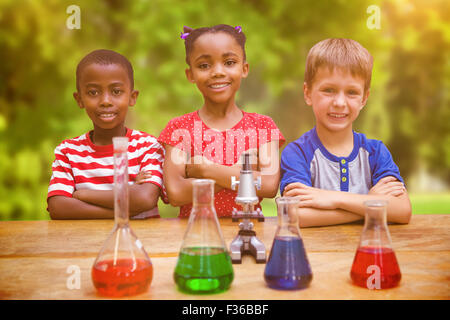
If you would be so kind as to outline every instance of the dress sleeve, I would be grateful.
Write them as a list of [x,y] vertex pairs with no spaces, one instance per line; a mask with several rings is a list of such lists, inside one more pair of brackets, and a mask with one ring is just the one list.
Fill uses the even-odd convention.
[[52,165],[52,174],[49,185],[48,190],[47,199],[53,196],[58,195],[72,197],[74,192],[75,188],[74,178],[72,168],[69,160],[64,152],[64,148],[63,144],[61,144],[55,148],[55,159]]
[[261,115],[258,120],[258,126],[259,130],[264,130],[259,132],[259,142],[258,140],[259,145],[273,141],[279,141],[279,147],[280,147],[284,144],[285,140],[284,136],[275,123],[270,117]]
[[181,126],[177,120],[179,118],[176,118],[169,121],[169,122],[160,134],[158,140],[162,145],[166,144],[177,148],[189,153],[191,149],[191,135],[189,131]]
[[398,166],[394,162],[391,154],[385,145],[380,141],[379,141],[374,153],[370,156],[369,161],[371,169],[372,175],[372,185],[376,185],[379,181],[381,179],[388,176],[392,176],[396,178],[403,183],[405,183],[401,176]]
[[309,162],[304,152],[298,145],[294,143],[289,143],[283,151],[281,157],[281,176],[280,191],[281,195],[282,195],[286,186],[291,183],[299,182],[308,186],[312,186],[311,177],[311,172],[309,166]]

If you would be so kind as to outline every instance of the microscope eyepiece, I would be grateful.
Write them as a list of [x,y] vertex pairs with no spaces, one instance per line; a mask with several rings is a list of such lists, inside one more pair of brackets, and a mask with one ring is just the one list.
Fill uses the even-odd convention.
[[249,153],[245,153],[244,156],[244,158],[242,170],[245,171],[249,171],[251,170],[250,161],[250,155]]

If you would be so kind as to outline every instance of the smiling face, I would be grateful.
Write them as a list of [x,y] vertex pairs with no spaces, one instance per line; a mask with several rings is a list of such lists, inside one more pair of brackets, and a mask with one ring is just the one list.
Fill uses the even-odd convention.
[[242,49],[233,37],[223,32],[216,33],[205,33],[195,40],[195,44],[189,58],[190,64],[190,68],[186,70],[186,75],[189,81],[196,84],[205,99],[205,105],[226,104],[234,104],[234,97],[239,88],[241,83],[241,79],[247,77],[248,73],[248,64],[244,60]]
[[113,130],[115,134],[123,135],[124,123],[129,106],[134,106],[138,95],[138,91],[132,89],[130,80],[127,72],[124,67],[118,64],[101,64],[93,63],[84,67],[80,75],[79,82],[79,91],[73,94],[80,108],[84,108],[94,125],[94,131]]
[[318,131],[333,133],[346,130],[352,130],[352,122],[357,119],[360,111],[366,103],[369,94],[369,90],[365,90],[365,82],[363,78],[358,76],[354,76],[348,71],[343,69],[337,68],[331,71],[328,67],[320,67],[316,74],[310,87],[304,84],[304,95],[306,103],[312,107],[316,120],[316,126]]

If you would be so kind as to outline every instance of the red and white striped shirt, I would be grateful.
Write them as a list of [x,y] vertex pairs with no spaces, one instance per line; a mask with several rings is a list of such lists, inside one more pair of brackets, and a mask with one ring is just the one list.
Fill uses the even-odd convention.
[[[112,190],[114,182],[113,149],[113,145],[100,146],[93,143],[90,138],[88,132],[78,137],[65,140],[55,148],[55,159],[52,165],[52,176],[49,185],[47,199],[53,196],[58,195],[72,197],[75,190],[85,189],[96,190]],[[126,135],[129,139],[128,152],[128,160],[129,184],[133,184],[137,174],[141,171],[150,171],[152,176],[144,182],[156,184],[161,190],[162,197],[163,201],[167,203],[167,199],[163,185],[163,172],[162,168],[164,159],[164,149],[154,136],[140,131],[127,129]],[[143,218],[158,214],[157,207],[156,210],[151,210],[140,214],[134,218]]]

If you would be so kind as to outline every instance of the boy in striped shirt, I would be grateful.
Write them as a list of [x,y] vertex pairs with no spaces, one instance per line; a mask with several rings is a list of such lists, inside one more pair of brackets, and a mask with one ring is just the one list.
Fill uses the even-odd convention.
[[52,166],[52,175],[47,194],[48,210],[52,219],[94,219],[114,217],[113,170],[113,151],[112,138],[116,136],[127,136],[129,140],[128,152],[130,189],[129,194],[129,204],[130,216],[136,218],[145,218],[158,215],[157,204],[159,196],[163,196],[162,167],[164,159],[164,150],[155,137],[143,132],[127,128],[124,121],[129,107],[134,106],[139,92],[134,90],[133,69],[130,62],[121,54],[108,50],[96,50],[85,56],[77,66],[76,75],[77,92],[73,93],[79,107],[85,110],[93,124],[93,130],[76,138],[65,140],[55,148],[55,159]]

